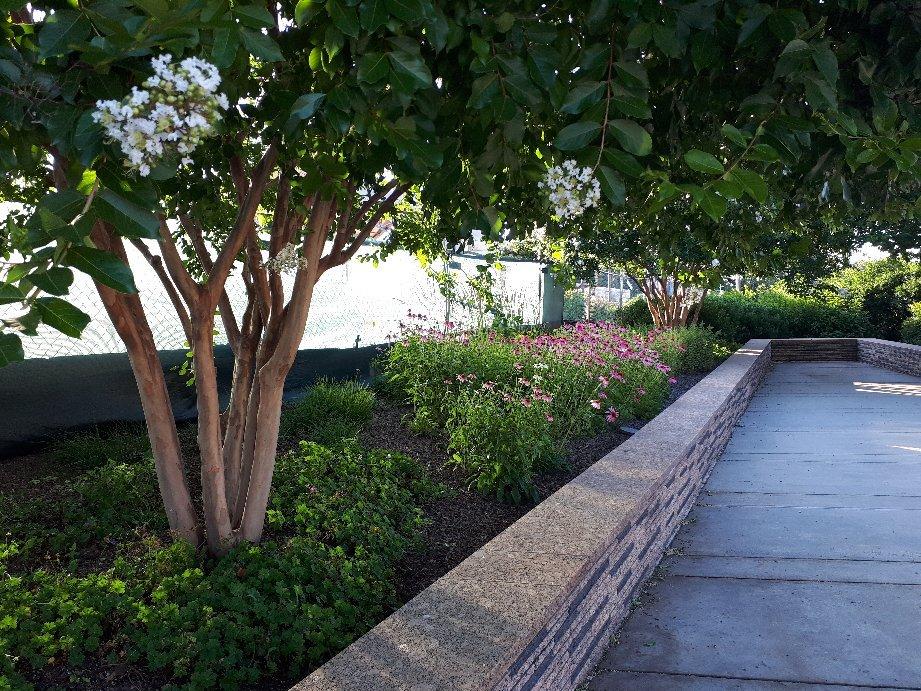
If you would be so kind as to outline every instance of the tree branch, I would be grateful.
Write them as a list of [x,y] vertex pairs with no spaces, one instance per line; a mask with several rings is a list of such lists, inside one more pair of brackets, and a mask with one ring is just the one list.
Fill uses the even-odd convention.
[[219,253],[205,285],[211,305],[215,306],[234,262],[251,230],[256,212],[261,202],[261,198],[278,157],[278,149],[274,141],[268,148],[254,170],[251,183],[241,204],[234,226],[226,243]]
[[147,246],[139,239],[131,239],[131,242],[153,269],[163,285],[172,303],[181,323],[187,339],[191,340],[191,325],[188,310],[163,264],[162,258],[152,254]]

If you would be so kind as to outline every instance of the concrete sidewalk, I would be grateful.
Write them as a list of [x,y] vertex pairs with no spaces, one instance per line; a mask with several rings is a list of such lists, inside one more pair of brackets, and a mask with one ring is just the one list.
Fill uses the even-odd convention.
[[663,560],[659,573],[599,665],[587,688],[597,691],[620,689],[813,689],[878,688],[921,689],[921,379],[854,362],[778,363],[756,394],[675,542],[676,554]]

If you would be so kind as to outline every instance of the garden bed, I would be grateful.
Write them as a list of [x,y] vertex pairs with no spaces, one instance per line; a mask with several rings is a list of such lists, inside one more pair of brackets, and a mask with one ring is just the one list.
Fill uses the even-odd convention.
[[[513,503],[495,491],[477,491],[468,468],[451,460],[449,433],[417,424],[419,408],[399,401],[387,387],[376,397],[358,385],[321,385],[286,411],[265,546],[239,548],[220,561],[209,561],[169,543],[142,426],[120,426],[59,441],[42,453],[5,462],[0,468],[0,499],[10,510],[1,515],[0,571],[8,571],[0,591],[7,632],[0,626],[0,654],[8,660],[0,679],[17,673],[38,687],[155,689],[170,681],[204,689],[221,682],[240,687],[284,689],[420,592],[630,436],[614,424],[596,426],[591,433],[571,436],[561,448],[564,462],[533,470],[528,500]],[[658,405],[672,401],[703,375],[680,375]],[[196,473],[194,426],[181,428],[191,475]],[[304,597],[317,611],[291,610]],[[8,662],[17,656],[22,658],[13,670]]]

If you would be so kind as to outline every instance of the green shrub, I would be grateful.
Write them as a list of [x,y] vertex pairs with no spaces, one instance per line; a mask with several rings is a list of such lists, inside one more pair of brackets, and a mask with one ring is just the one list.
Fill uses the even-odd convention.
[[[93,654],[108,664],[135,663],[168,677],[183,688],[199,689],[252,687],[269,675],[292,679],[328,658],[375,624],[394,603],[395,563],[411,545],[422,522],[421,501],[433,489],[420,466],[408,457],[384,451],[363,451],[354,442],[332,449],[304,442],[297,451],[279,458],[269,515],[266,541],[259,545],[241,545],[220,559],[205,559],[186,543],[163,544],[154,534],[125,547],[111,568],[56,571],[28,568],[15,572],[20,540],[28,535],[10,535],[0,546],[0,677],[10,685],[22,685],[30,670],[65,661],[76,666]],[[93,518],[100,525],[107,511]]]
[[563,318],[564,321],[579,321],[585,318],[585,296],[583,290],[567,290],[564,297]]
[[547,402],[531,399],[524,387],[518,387],[514,400],[505,400],[511,395],[508,389],[498,391],[494,388],[462,387],[455,393],[445,426],[449,433],[449,449],[453,451],[452,462],[470,474],[470,484],[482,493],[494,493],[501,499],[517,503],[527,500],[536,501],[537,495],[533,480],[533,473],[559,465],[562,455],[560,440],[554,436],[551,407]]
[[655,338],[654,347],[664,361],[677,373],[697,373],[710,371],[735,350],[735,346],[724,340],[710,327],[695,326],[663,331]]
[[906,343],[918,345],[921,345],[921,317],[911,317],[903,322],[901,333],[901,340]]
[[921,302],[914,302],[909,307],[909,312],[910,316],[903,322],[901,330],[901,340],[906,343],[921,345]]
[[872,327],[864,314],[858,310],[828,304],[817,299],[793,296],[780,291],[770,290],[757,293],[732,292],[708,295],[702,307],[700,319],[701,323],[713,328],[729,341],[744,342],[752,338],[833,337],[853,337],[866,335],[872,332]]
[[830,288],[820,293],[820,298],[830,303],[865,313],[870,324],[868,335],[890,340],[899,340],[903,322],[910,317],[910,304],[921,300],[921,263],[892,258],[863,262],[838,272],[827,280]]
[[150,443],[145,428],[141,425],[117,424],[108,429],[93,428],[57,439],[51,444],[51,454],[55,461],[70,467],[85,469],[101,466],[110,460],[129,462],[141,459],[150,454]]
[[94,541],[103,539],[120,542],[132,539],[136,528],[156,531],[165,530],[167,524],[158,488],[153,460],[149,454],[133,463],[110,460],[103,465],[86,471],[75,478],[64,481],[54,477],[44,478],[46,490],[27,501],[16,501],[11,497],[3,497],[6,506],[0,514],[0,533],[7,534],[18,542],[18,552],[25,557],[42,559],[49,563],[74,559],[76,551]]
[[375,400],[374,393],[367,387],[356,381],[335,382],[327,379],[322,379],[306,390],[305,395],[294,404],[285,408],[282,414],[280,431],[283,436],[310,440],[321,444],[334,445],[340,440],[355,437],[371,417]]
[[625,302],[621,312],[619,321],[624,325],[638,327],[652,325],[653,320],[644,295],[638,295]]
[[444,429],[448,434],[454,464],[469,472],[471,485],[511,501],[523,501],[534,497],[534,474],[560,464],[562,442],[571,438],[593,432],[608,422],[651,417],[658,413],[668,396],[668,367],[651,347],[656,332],[633,332],[613,324],[579,324],[543,334],[520,334],[511,338],[495,333],[409,336],[388,350],[383,372],[387,386],[413,405],[415,429]]

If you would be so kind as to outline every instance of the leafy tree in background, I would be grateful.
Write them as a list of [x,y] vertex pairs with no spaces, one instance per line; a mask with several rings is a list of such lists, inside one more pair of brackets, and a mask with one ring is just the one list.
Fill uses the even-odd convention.
[[921,264],[894,258],[861,262],[836,273],[823,281],[816,293],[827,302],[863,311],[867,316],[878,337],[890,340],[900,340],[903,322],[911,316],[911,304],[921,302]]
[[[798,208],[842,202],[864,205],[877,218],[914,219],[919,207],[904,181],[918,181],[919,6],[910,1],[799,2],[612,0],[549,3],[489,0],[290,0],[268,5],[230,0],[94,0],[78,5],[45,1],[20,8],[6,1],[0,50],[0,159],[3,200],[24,203],[25,214],[7,218],[0,302],[21,308],[0,333],[0,364],[23,358],[20,335],[34,333],[39,322],[78,337],[89,318],[64,299],[75,269],[90,275],[131,359],[142,401],[170,526],[181,537],[198,541],[202,532],[190,498],[169,399],[149,325],[125,258],[129,241],[149,260],[169,292],[193,349],[205,535],[213,553],[261,535],[274,466],[283,383],[306,324],[313,288],[325,271],[348,260],[411,185],[419,185],[422,202],[443,214],[437,232],[452,244],[478,229],[495,238],[511,220],[518,229],[547,221],[549,205],[537,185],[551,165],[570,159],[593,170],[610,209],[626,208],[653,233],[680,215],[697,231],[698,220],[731,225],[733,201]],[[215,135],[199,143],[188,165],[165,159],[145,176],[132,172],[93,118],[96,100],[121,100],[151,75],[151,59],[162,54],[206,59],[218,67],[230,105]],[[223,323],[236,358],[228,408],[219,408],[213,356],[214,313]],[[245,312],[234,315],[224,290],[234,266],[241,269],[249,293]],[[293,293],[285,298],[278,269],[284,262],[294,273]],[[558,223],[556,235],[574,235],[580,224]]]

